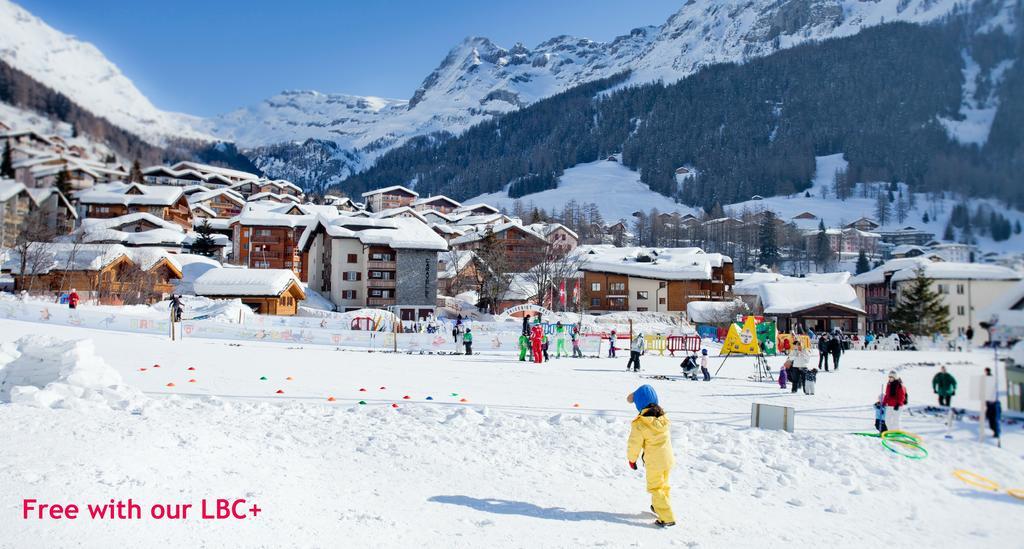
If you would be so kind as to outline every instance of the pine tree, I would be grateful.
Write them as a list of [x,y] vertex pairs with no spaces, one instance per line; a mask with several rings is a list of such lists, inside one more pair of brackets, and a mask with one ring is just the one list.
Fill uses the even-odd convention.
[[766,210],[762,218],[758,228],[758,243],[759,247],[758,262],[760,265],[764,265],[770,268],[774,267],[778,264],[780,256],[777,240],[776,227],[776,218],[775,213],[771,210]]
[[928,212],[925,212],[922,217],[922,223],[926,224],[930,221]]
[[955,240],[955,236],[953,226],[951,221],[946,224],[943,234],[943,240],[947,241],[951,241]]
[[140,183],[144,183],[144,178],[142,172],[140,163],[137,158],[133,163],[128,178],[129,182]]
[[0,177],[13,179],[15,176],[15,172],[13,167],[12,154],[9,141],[5,143],[2,157],[2,161],[0,161]]
[[895,212],[896,214],[897,222],[901,224],[907,219],[909,211],[909,206],[901,190],[896,203]]
[[861,249],[859,252],[857,261],[856,266],[856,274],[860,274],[872,270],[865,250]]
[[212,236],[213,231],[208,219],[203,219],[202,223],[195,229],[197,236],[191,247],[192,253],[209,257],[215,255],[216,247],[215,241]]
[[65,167],[58,172],[55,181],[55,185],[60,192],[66,197],[70,197],[72,192],[70,179],[70,175]]
[[1022,226],[1019,220],[1015,222],[1014,231],[1017,234],[1021,234],[1022,230]]
[[936,333],[948,333],[950,320],[949,309],[942,301],[942,296],[931,288],[932,280],[926,277],[923,268],[916,269],[915,278],[905,283],[898,302],[890,312],[889,318],[892,329],[899,332],[920,336],[929,336]]
[[831,261],[833,254],[825,226],[823,220],[819,220],[819,231],[816,238],[815,261],[819,271],[826,268],[827,264]]
[[879,192],[876,197],[875,216],[880,225],[886,225],[890,219],[890,205],[885,193]]

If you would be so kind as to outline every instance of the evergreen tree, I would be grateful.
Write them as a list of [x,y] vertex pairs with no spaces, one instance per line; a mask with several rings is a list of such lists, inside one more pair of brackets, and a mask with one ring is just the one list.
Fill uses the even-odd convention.
[[897,198],[895,210],[897,222],[901,224],[907,219],[909,212],[909,206],[902,192],[902,190]]
[[12,159],[12,154],[9,141],[5,143],[2,157],[2,161],[0,161],[0,177],[13,179],[15,176]]
[[943,234],[943,240],[947,241],[951,241],[955,240],[955,236],[953,226],[951,221],[946,224]]
[[759,248],[758,259],[758,263],[770,268],[774,267],[778,264],[780,257],[778,246],[776,230],[776,218],[775,213],[771,210],[766,210],[762,218],[758,228],[758,242]]
[[875,216],[880,225],[886,225],[890,220],[890,204],[885,193],[879,191],[876,198],[875,212]]
[[56,175],[55,185],[60,192],[65,196],[70,197],[72,192],[70,180],[70,175],[65,167]]
[[194,241],[191,247],[192,253],[209,257],[211,257],[215,254],[216,248],[215,242],[212,236],[213,231],[208,219],[204,219],[200,225],[195,230],[198,236]]
[[1014,231],[1017,234],[1021,234],[1022,230],[1022,226],[1019,220],[1015,222]]
[[928,212],[925,212],[922,217],[922,223],[926,224],[929,223],[930,220]]
[[859,252],[857,261],[856,266],[856,274],[860,274],[872,270],[865,250],[861,249]]
[[144,181],[140,163],[137,158],[133,163],[130,171],[128,181],[136,183],[143,183]]
[[935,333],[948,333],[950,320],[949,309],[942,301],[942,296],[931,288],[932,280],[926,277],[923,268],[918,267],[915,278],[905,283],[897,303],[890,312],[889,318],[892,329],[899,332],[920,336],[929,336]]
[[823,220],[819,220],[819,231],[816,238],[815,247],[815,254],[814,254],[816,265],[819,271],[825,269],[832,258],[833,254],[825,226]]

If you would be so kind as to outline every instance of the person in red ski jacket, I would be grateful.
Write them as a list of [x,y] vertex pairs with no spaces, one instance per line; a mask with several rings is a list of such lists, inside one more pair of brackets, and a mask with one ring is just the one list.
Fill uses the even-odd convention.
[[900,430],[900,409],[908,403],[908,395],[900,377],[895,370],[889,372],[888,379],[882,398],[882,403],[886,408],[886,424],[889,429],[894,430]]
[[70,293],[68,297],[68,305],[70,309],[76,309],[78,304],[80,300],[80,297],[75,288],[73,288]]
[[543,333],[543,328],[538,324],[536,324],[532,327],[530,340],[534,362],[539,364],[543,361],[542,346],[544,336]]

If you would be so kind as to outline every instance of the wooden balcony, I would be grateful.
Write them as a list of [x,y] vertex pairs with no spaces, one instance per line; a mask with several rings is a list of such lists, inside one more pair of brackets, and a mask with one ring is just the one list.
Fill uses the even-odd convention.
[[373,260],[367,262],[367,269],[390,269],[392,270],[396,268],[396,261],[371,261]]
[[371,278],[367,280],[367,286],[370,288],[396,288],[396,279],[377,279]]
[[386,306],[395,305],[395,298],[388,298],[369,297],[367,300],[367,306]]

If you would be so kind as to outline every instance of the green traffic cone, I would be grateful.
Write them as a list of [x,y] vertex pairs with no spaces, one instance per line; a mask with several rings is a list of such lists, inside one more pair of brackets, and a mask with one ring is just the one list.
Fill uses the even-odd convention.
[[266,376],[262,376],[258,379],[265,381],[268,379]]
[[366,401],[362,401],[362,400],[357,403],[361,405],[365,405],[367,404]]

